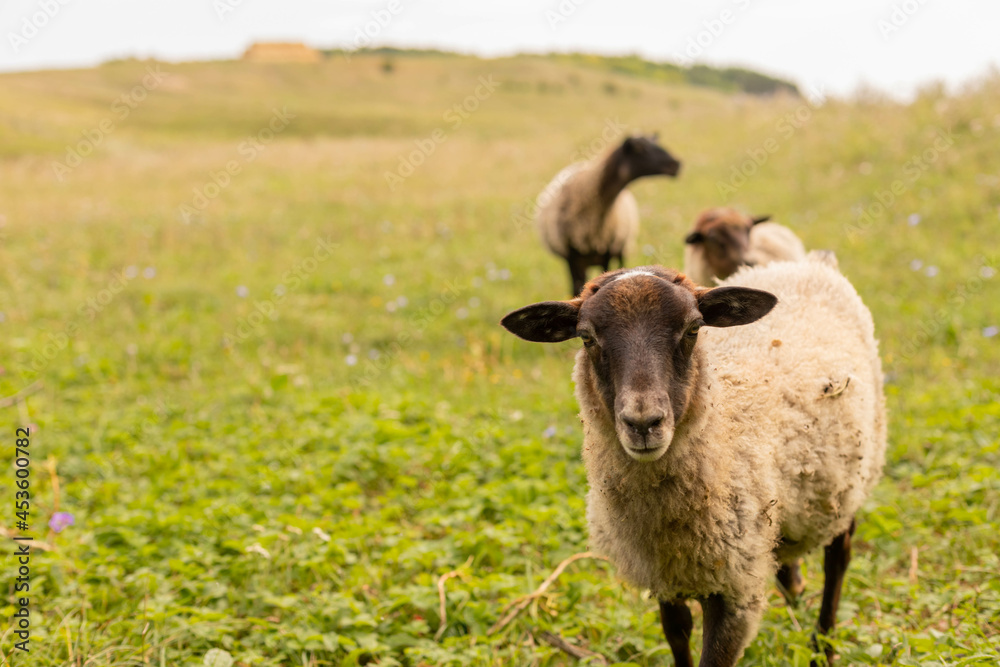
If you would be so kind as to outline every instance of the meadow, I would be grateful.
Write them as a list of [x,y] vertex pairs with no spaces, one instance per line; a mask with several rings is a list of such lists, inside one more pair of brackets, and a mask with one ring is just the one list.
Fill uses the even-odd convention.
[[[5,436],[0,525],[8,536],[32,535],[30,655],[14,649],[16,543],[4,539],[1,659],[15,665],[385,665],[569,665],[575,660],[544,641],[547,632],[625,665],[672,665],[653,600],[621,583],[603,560],[579,559],[500,632],[489,632],[510,603],[534,591],[562,560],[587,550],[581,439],[570,373],[577,342],[546,346],[518,342],[496,324],[504,313],[531,302],[569,296],[566,266],[544,251],[530,222],[534,197],[560,168],[636,131],[653,131],[684,164],[679,180],[647,179],[633,185],[644,225],[629,264],[681,265],[684,234],[702,208],[726,203],[789,225],[813,248],[830,248],[873,312],[887,376],[890,441],[885,475],[861,516],[834,641],[842,664],[997,665],[1000,651],[1000,78],[994,76],[953,94],[931,85],[907,106],[870,93],[819,102],[821,92],[759,97],[655,80],[558,59],[526,56],[494,60],[342,54],[315,65],[114,62],[92,70],[0,74],[0,412]],[[773,590],[770,610],[742,665],[807,665],[821,587],[821,553],[806,559],[806,598],[792,611]],[[15,433],[30,428],[30,529],[15,528]],[[56,512],[71,512],[75,523],[57,532],[47,524]]]

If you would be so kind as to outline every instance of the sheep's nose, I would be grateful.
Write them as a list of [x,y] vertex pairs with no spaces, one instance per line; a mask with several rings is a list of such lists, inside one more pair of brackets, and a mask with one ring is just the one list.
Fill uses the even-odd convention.
[[651,430],[659,426],[663,423],[665,415],[661,412],[644,415],[622,415],[622,421],[631,429],[638,434],[644,437],[648,435]]

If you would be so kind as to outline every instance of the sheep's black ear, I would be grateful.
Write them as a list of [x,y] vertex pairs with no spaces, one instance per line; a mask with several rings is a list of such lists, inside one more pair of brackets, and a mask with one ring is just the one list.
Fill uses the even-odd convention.
[[501,323],[507,330],[523,339],[534,342],[561,342],[577,336],[577,322],[582,299],[577,298],[569,301],[552,301],[533,304],[511,312],[502,319]]
[[718,327],[727,327],[748,324],[756,321],[768,314],[778,302],[777,297],[766,291],[736,286],[722,286],[700,292],[697,296],[699,310],[706,325]]
[[633,137],[627,137],[622,144],[622,149],[624,154],[630,154],[636,152],[637,147],[637,143]]
[[771,215],[765,215],[763,216],[752,217],[752,224],[754,225],[771,220]]
[[704,242],[705,238],[701,232],[696,231],[689,234],[685,239],[685,244],[696,244]]

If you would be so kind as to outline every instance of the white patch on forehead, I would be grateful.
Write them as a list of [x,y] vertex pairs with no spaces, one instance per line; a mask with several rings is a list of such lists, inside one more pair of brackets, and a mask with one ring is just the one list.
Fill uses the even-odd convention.
[[650,276],[656,278],[661,277],[649,271],[637,270],[632,270],[615,276],[615,280],[631,278],[637,276],[643,275]]

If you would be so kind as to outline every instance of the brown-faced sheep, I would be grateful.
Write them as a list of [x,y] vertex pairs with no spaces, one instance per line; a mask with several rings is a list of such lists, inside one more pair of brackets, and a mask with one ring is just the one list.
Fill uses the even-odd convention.
[[710,286],[715,284],[715,279],[724,280],[734,273],[742,266],[762,266],[774,261],[791,261],[803,259],[807,256],[803,244],[791,230],[779,224],[768,222],[770,216],[751,217],[727,206],[705,210],[699,217],[694,228],[685,238],[685,274],[699,285]]
[[587,514],[593,548],[608,556],[626,582],[651,591],[659,600],[662,625],[678,666],[692,666],[689,644],[693,621],[685,600],[699,599],[705,619],[701,666],[731,667],[753,638],[767,601],[768,583],[776,573],[791,599],[802,590],[797,558],[818,547],[825,548],[825,581],[818,627],[824,635],[834,626],[844,574],[850,557],[854,517],[882,472],[886,439],[882,371],[870,313],[848,281],[829,264],[803,260],[742,269],[716,289],[699,287],[678,272],[656,266],[614,271],[588,283],[579,298],[528,305],[505,316],[502,325],[530,342],[555,342],[581,337],[574,375],[584,429],[583,456],[588,477]]
[[625,189],[629,183],[643,177],[658,175],[677,176],[681,164],[656,142],[656,137],[630,136],[607,154],[586,162],[575,163],[561,171],[539,196],[536,220],[543,241],[550,251],[566,260],[571,275],[573,295],[579,294],[586,280],[586,270],[597,264],[607,271],[613,258],[624,267],[624,253],[637,236],[639,224],[638,207],[632,194]]

